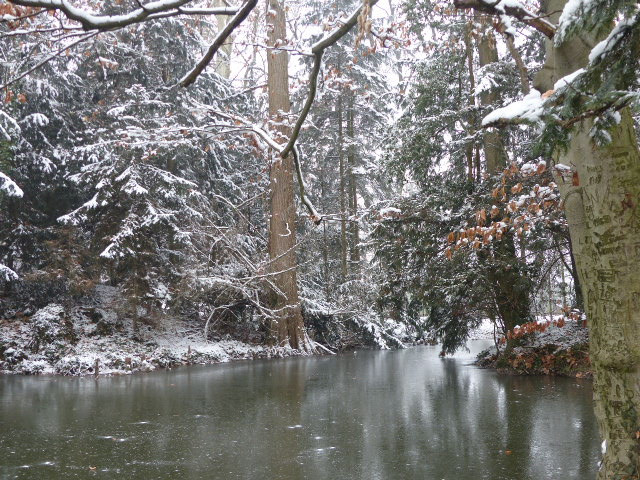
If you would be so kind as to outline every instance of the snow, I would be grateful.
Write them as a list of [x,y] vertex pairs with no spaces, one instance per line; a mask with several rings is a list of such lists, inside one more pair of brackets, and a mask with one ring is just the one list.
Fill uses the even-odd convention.
[[571,171],[571,167],[561,163],[558,163],[553,167],[560,172],[565,173],[569,172]]
[[382,217],[391,217],[401,215],[402,211],[400,209],[393,207],[386,207],[381,209],[380,208],[379,215]]
[[18,276],[13,270],[6,266],[1,263],[0,264],[0,280],[9,281],[18,279]]
[[65,0],[24,0],[22,5],[26,6],[41,7],[52,10],[56,9],[60,9],[64,10],[68,17],[92,28],[101,28],[103,29],[133,23],[146,18],[154,18],[154,14],[158,14],[177,9],[191,0],[159,0],[140,5],[141,7],[126,14],[116,15],[99,15],[90,11],[86,11],[75,6]]
[[532,89],[530,93],[521,100],[510,104],[504,107],[495,110],[482,119],[482,126],[487,126],[500,121],[511,121],[518,120],[533,123],[540,122],[544,110],[543,106],[544,100],[538,90]]
[[586,13],[594,3],[593,0],[568,0],[564,7],[562,12],[559,18],[557,31],[556,34],[556,42],[560,42],[564,40],[568,29],[576,20],[579,20],[582,15]]
[[570,74],[563,77],[557,81],[554,85],[553,90],[559,90],[568,86],[577,78],[585,72],[585,68],[581,68]]
[[8,196],[22,197],[23,193],[22,189],[10,178],[6,175],[0,171],[0,192],[4,192]]
[[[535,332],[533,339],[527,345],[530,347],[541,347],[547,345],[555,345],[558,350],[566,350],[577,344],[588,342],[588,328],[579,326],[575,321],[567,321],[563,326],[558,326],[557,323],[551,323],[544,332]],[[561,315],[555,315],[552,320],[555,322],[565,318]],[[547,323],[548,319],[544,318],[540,318],[537,323]]]
[[622,119],[621,115],[619,111],[616,111],[611,114],[616,125],[618,125],[620,124]]
[[493,7],[499,14],[500,20],[504,27],[505,33],[514,36],[517,34],[517,30],[513,25],[511,16],[506,13],[506,8],[518,9],[525,12],[529,18],[534,18],[539,17],[528,10],[523,3],[518,0],[502,0],[495,3],[488,0],[482,0],[487,4]]
[[636,14],[636,15],[622,20],[616,24],[616,25],[605,39],[598,43],[591,51],[589,55],[589,63],[593,64],[600,60],[601,58],[612,50],[627,31],[634,27],[640,20],[640,14]]
[[136,195],[145,195],[149,193],[147,189],[141,186],[136,180],[130,179],[123,188],[123,191],[129,194]]
[[[92,375],[97,363],[100,375],[119,375],[189,364],[209,364],[256,358],[279,358],[302,354],[294,349],[251,344],[229,338],[223,338],[218,341],[205,341],[201,328],[168,318],[153,328],[140,327],[145,341],[133,341],[126,332],[103,336],[96,332],[97,324],[77,307],[67,319],[63,306],[56,304],[50,304],[36,312],[29,320],[4,320],[0,325],[0,347],[7,346],[4,351],[0,348],[0,373]],[[114,312],[96,308],[104,323],[116,325],[123,322]],[[77,337],[77,342],[69,340],[71,333]],[[125,330],[130,329],[130,322],[124,321]]]
[[22,122],[40,127],[43,127],[49,125],[49,120],[47,116],[41,113],[35,113],[28,115],[22,119]]
[[546,164],[544,160],[540,160],[540,161],[536,163],[532,162],[528,162],[523,165],[520,169],[521,173],[526,176],[535,174],[541,166],[546,166]]
[[469,340],[481,340],[494,339],[494,334],[495,330],[494,323],[489,319],[484,319],[479,326],[470,332],[469,336]]
[[498,85],[494,76],[491,72],[485,73],[486,68],[482,68],[478,74],[479,79],[474,91],[474,96],[479,97],[482,93],[489,92],[496,88]]

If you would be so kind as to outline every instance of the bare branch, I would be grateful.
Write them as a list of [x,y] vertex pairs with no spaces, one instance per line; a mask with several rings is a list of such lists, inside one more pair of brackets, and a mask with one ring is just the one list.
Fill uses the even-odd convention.
[[[312,46],[311,51],[314,58],[313,66],[309,76],[309,87],[306,100],[304,105],[292,130],[292,133],[286,145],[280,151],[281,158],[286,158],[288,154],[293,154],[294,163],[302,202],[308,210],[312,220],[317,225],[323,220],[306,194],[306,190],[301,167],[301,155],[296,143],[303,125],[309,113],[314,101],[317,90],[317,82],[322,63],[322,57],[325,50],[346,35],[357,22],[364,6],[364,3],[354,11],[342,25],[321,39]],[[373,6],[379,0],[369,0],[369,7]]]
[[[290,138],[281,153],[283,158],[287,156],[293,149],[300,132],[302,126],[313,104],[317,90],[317,81],[321,66],[322,56],[325,50],[346,35],[357,22],[363,7],[361,4],[348,18],[343,25],[336,29],[313,45],[311,51],[314,57],[314,63],[309,76],[309,89],[305,103],[293,128]],[[375,5],[378,0],[370,0],[370,6]]]
[[521,89],[524,95],[528,95],[530,92],[530,88],[528,76],[528,71],[526,66],[519,52],[516,47],[512,36],[505,33],[503,33],[504,38],[510,53],[513,58],[518,70],[519,75],[521,84]]
[[471,9],[495,16],[508,15],[517,19],[529,26],[540,32],[550,39],[554,37],[556,30],[556,26],[544,18],[533,14],[517,2],[507,2],[500,0],[492,2],[483,0],[454,0],[454,6],[459,9]]
[[216,53],[235,29],[245,20],[257,4],[257,0],[248,0],[228,23],[222,31],[220,31],[206,53],[196,66],[181,79],[178,84],[184,88],[194,83],[197,78],[211,62]]
[[73,5],[68,0],[9,0],[11,3],[26,7],[39,7],[48,10],[59,10],[69,19],[79,22],[85,30],[90,31],[96,30],[103,31],[121,28],[133,24],[156,18],[162,18],[168,16],[187,14],[201,14],[232,15],[236,14],[237,9],[224,7],[220,8],[195,9],[180,8],[194,0],[158,0],[143,4],[137,9],[125,14],[115,15],[100,15],[84,10]]
[[[214,114],[232,121],[236,124],[241,124],[246,131],[250,131],[254,133],[264,141],[268,146],[276,151],[282,157],[282,146],[262,128],[238,116],[216,110],[211,112]],[[322,217],[318,212],[306,194],[306,187],[302,173],[300,160],[301,154],[296,144],[293,153],[294,163],[296,170],[296,174],[302,203],[306,207],[313,222],[317,225],[322,221]]]

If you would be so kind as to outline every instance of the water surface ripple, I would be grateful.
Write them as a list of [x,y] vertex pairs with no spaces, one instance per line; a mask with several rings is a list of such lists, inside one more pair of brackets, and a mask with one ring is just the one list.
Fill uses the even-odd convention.
[[0,479],[120,478],[125,479],[211,479],[410,480],[502,480],[589,479],[595,475],[599,444],[591,401],[591,381],[562,378],[506,377],[468,365],[473,358],[469,353],[441,360],[436,347],[422,347],[397,351],[362,351],[334,356],[245,362],[113,378],[0,377]]

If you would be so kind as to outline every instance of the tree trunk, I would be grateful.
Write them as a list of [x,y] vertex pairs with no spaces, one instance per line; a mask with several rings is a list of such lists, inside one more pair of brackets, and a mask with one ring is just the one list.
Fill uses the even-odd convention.
[[[294,200],[294,168],[292,155],[283,159],[274,152],[274,158],[270,166],[270,199],[269,248],[271,281],[274,285],[271,289],[271,297],[274,317],[272,321],[271,332],[278,345],[308,351],[312,349],[305,331],[298,294],[296,247],[296,212]],[[284,125],[283,113],[289,112],[290,108],[288,77],[288,52],[275,50],[268,53],[268,77],[269,111],[271,121],[275,123],[274,131],[278,141],[284,144],[290,129]],[[283,3],[278,0],[269,0],[267,22],[274,28],[268,28],[268,41],[271,46],[286,41],[286,19]]]
[[639,441],[636,437],[640,427],[640,287],[640,228],[638,210],[640,199],[640,159],[631,116],[626,110],[620,125],[612,132],[613,142],[606,148],[594,148],[588,133],[590,122],[586,122],[580,133],[574,136],[567,154],[559,155],[559,162],[575,166],[580,184],[576,186],[571,178],[559,184],[565,203],[565,209],[570,231],[572,245],[590,327],[590,356],[595,375],[594,390],[595,410],[602,436],[606,441],[607,449],[598,479],[636,478],[640,471]]
[[[506,156],[500,132],[496,130],[489,130],[485,129],[483,133],[483,147],[485,155],[486,169],[489,174],[494,175],[502,171],[506,165]],[[492,32],[488,30],[489,26],[485,25],[486,30],[482,35],[478,44],[478,54],[480,67],[483,67],[499,61],[495,38]],[[480,93],[480,101],[481,105],[486,106],[495,105],[498,100],[498,94],[494,91]],[[485,17],[483,24],[488,23]]]
[[[224,55],[218,55],[218,62],[216,66],[216,73],[217,73],[224,78],[229,79],[231,71],[230,64],[233,42],[233,36],[230,36],[220,49],[220,52]],[[218,29],[218,32],[222,31],[226,26],[232,17],[225,15],[217,15],[216,17]],[[214,7],[223,7],[227,6],[225,0],[214,0]]]
[[[496,241],[492,247],[492,255],[485,257],[490,264],[488,268],[488,282],[493,285],[497,311],[506,331],[512,330],[517,325],[527,321],[530,317],[529,304],[530,283],[527,277],[522,274],[512,232],[506,233],[500,241]],[[507,159],[500,131],[491,131],[485,130],[483,134],[483,147],[487,172],[491,175],[497,175],[506,167]],[[486,29],[478,43],[478,54],[480,66],[486,66],[499,60],[496,44],[496,39],[486,24]],[[495,105],[499,98],[495,91],[483,92],[480,96],[480,103],[484,106]],[[514,342],[507,340],[506,351],[510,350]]]
[[338,98],[338,108],[337,112],[338,118],[338,151],[339,163],[340,185],[340,216],[341,220],[340,224],[341,230],[340,242],[341,246],[341,275],[343,284],[346,280],[348,272],[347,258],[348,260],[348,251],[346,225],[347,220],[346,197],[346,174],[344,154],[343,112],[342,99],[341,94]]
[[[628,110],[623,110],[620,124],[611,131],[612,142],[604,148],[595,146],[588,134],[592,123],[589,119],[576,127],[568,151],[556,153],[556,161],[571,166],[575,174],[557,179],[564,202],[571,240],[590,328],[590,356],[594,372],[594,389],[595,411],[601,434],[606,443],[606,450],[597,479],[602,480],[637,479],[640,473],[640,344],[640,229],[640,154],[632,118]],[[598,39],[582,36],[556,46],[548,40],[546,64],[534,83],[540,91],[552,89],[554,81],[587,65],[588,54]],[[548,0],[546,7],[547,12],[561,12],[566,0]],[[554,13],[550,19],[557,22],[559,13]]]
[[349,95],[349,101],[347,115],[347,136],[349,140],[348,151],[349,200],[350,232],[350,258],[351,270],[354,275],[358,277],[360,270],[359,224],[357,220],[358,211],[357,192],[356,160],[355,141],[355,128],[354,124],[355,116],[355,98],[352,92]]
[[[330,290],[331,284],[330,279],[329,256],[328,234],[327,229],[327,222],[323,222],[322,252],[323,264],[323,281],[324,285],[325,299],[329,301],[330,295]],[[321,162],[320,173],[321,197],[323,200],[327,198],[327,174],[326,170],[328,163],[326,160]],[[321,206],[323,211],[327,210],[324,202]]]

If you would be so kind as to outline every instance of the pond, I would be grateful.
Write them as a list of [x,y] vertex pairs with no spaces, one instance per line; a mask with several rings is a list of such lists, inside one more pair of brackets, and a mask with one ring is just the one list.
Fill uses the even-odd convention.
[[[599,453],[598,433],[592,410],[591,381],[578,379],[504,376],[469,365],[474,355],[464,352],[452,358],[438,358],[438,347],[421,347],[396,351],[362,351],[322,357],[251,361],[203,367],[190,367],[125,377],[81,378],[0,376],[0,479],[63,479],[74,478],[179,479],[359,479],[495,480],[594,479]],[[471,348],[476,351],[481,345],[476,340]]]

